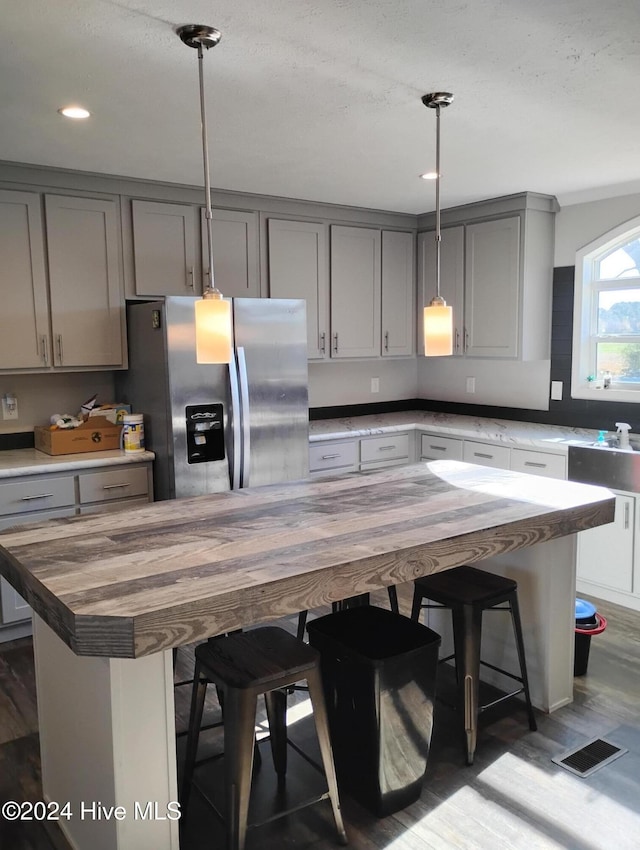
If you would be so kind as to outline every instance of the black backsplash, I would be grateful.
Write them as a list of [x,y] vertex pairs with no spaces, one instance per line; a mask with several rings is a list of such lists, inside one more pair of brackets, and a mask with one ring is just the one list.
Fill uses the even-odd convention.
[[625,421],[629,423],[633,432],[640,433],[640,405],[570,398],[572,354],[574,287],[574,265],[554,268],[553,288],[551,358],[551,381],[562,381],[564,398],[560,401],[551,400],[548,411],[447,402],[424,399],[414,399],[384,403],[318,408],[310,410],[310,420],[353,416],[402,410],[421,410],[534,422],[613,431],[616,421]]

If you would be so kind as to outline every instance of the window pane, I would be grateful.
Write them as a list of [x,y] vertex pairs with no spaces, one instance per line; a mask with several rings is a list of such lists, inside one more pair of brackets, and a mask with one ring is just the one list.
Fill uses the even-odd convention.
[[596,263],[595,275],[597,279],[614,279],[634,277],[640,276],[640,237],[621,247],[617,247],[599,259]]
[[624,290],[604,290],[598,292],[598,322],[597,333],[621,335],[627,334],[640,335],[640,289],[626,289]]
[[597,343],[597,373],[599,377],[605,372],[611,373],[613,382],[628,383],[626,384],[640,383],[640,343],[623,343]]

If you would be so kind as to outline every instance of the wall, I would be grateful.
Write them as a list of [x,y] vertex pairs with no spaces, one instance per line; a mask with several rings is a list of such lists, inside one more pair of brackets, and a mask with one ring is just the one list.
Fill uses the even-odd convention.
[[19,418],[15,420],[4,420],[0,418],[0,434],[21,431],[31,431],[35,425],[47,425],[51,415],[55,413],[76,415],[82,403],[97,393],[99,404],[118,400],[114,398],[114,378],[112,372],[83,372],[79,373],[44,374],[32,375],[0,375],[0,397],[8,392],[17,396]]
[[640,194],[635,194],[564,206],[556,216],[555,256],[554,267],[574,266],[576,251],[615,227],[640,215]]
[[[396,360],[382,359],[378,360],[315,362],[309,363],[309,408],[344,405],[374,403],[415,398],[417,381],[417,364],[415,358],[402,358]],[[380,389],[378,393],[371,393],[371,378],[379,378]]]

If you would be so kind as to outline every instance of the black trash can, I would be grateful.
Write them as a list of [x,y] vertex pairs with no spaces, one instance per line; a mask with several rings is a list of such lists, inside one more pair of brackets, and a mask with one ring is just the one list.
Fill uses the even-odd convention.
[[575,603],[575,643],[574,666],[574,676],[585,675],[587,671],[591,640],[592,636],[602,633],[606,629],[607,623],[606,619],[597,612],[593,604],[585,600],[576,598]]
[[380,818],[406,807],[420,796],[431,740],[440,636],[428,628],[405,617],[380,608],[367,606],[343,610],[312,621],[307,627],[310,644],[320,651],[322,675],[339,786]]

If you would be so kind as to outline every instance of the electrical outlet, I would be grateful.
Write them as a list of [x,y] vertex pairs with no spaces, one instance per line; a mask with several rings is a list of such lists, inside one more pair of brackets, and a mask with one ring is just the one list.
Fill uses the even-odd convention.
[[379,393],[380,389],[380,379],[377,377],[373,378],[371,378],[371,390],[370,388],[371,393]]
[[563,394],[563,381],[551,381],[551,400],[562,400]]
[[469,393],[475,393],[475,377],[467,377],[466,380],[466,392]]
[[8,393],[6,393],[2,398],[2,414],[4,420],[18,420],[18,406],[16,397]]

